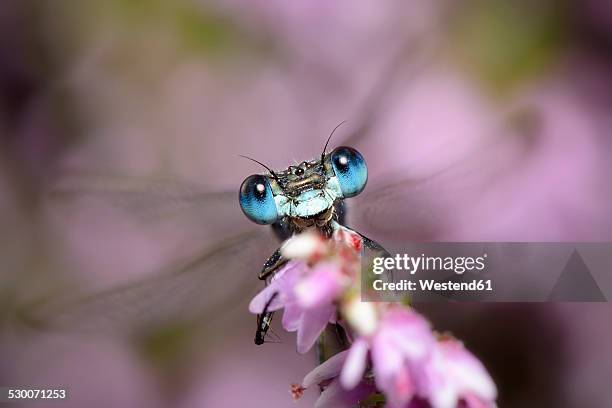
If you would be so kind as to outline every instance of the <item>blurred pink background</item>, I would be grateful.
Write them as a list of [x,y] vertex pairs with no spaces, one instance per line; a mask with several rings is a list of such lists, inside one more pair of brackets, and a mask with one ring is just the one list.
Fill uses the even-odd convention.
[[[59,201],[50,194],[57,186],[85,175],[109,175],[122,180],[171,180],[192,185],[204,192],[228,191],[235,195],[243,178],[262,169],[237,155],[246,154],[276,169],[318,156],[331,129],[346,119],[331,144],[350,143],[365,156],[371,174],[364,194],[349,202],[349,225],[382,243],[417,241],[610,241],[612,237],[612,8],[605,0],[513,1],[259,1],[225,0],[54,1],[4,0],[0,12],[0,386],[67,386],[71,398],[55,407],[282,407],[293,404],[288,389],[316,365],[315,355],[297,355],[291,335],[281,333],[282,343],[253,346],[255,320],[245,306],[261,284],[255,276],[271,249],[235,253],[246,258],[241,267],[218,267],[216,283],[184,297],[205,298],[223,285],[247,288],[225,297],[221,308],[198,315],[198,325],[140,326],[158,311],[154,302],[140,314],[118,309],[113,299],[89,309],[74,306],[59,329],[33,323],[26,317],[34,305],[79,294],[99,293],[129,282],[145,282],[167,267],[189,260],[239,231],[254,231],[272,239],[266,228],[247,222],[235,199],[225,206],[176,207],[148,218],[145,210],[159,204],[143,202],[142,212],[127,211],[95,198]],[[420,309],[439,330],[450,330],[484,361],[498,384],[501,407],[603,407],[612,405],[607,383],[612,376],[610,345],[612,308],[607,304],[568,304],[424,305]],[[108,311],[124,322],[107,330],[79,331],[82,321],[96,322]],[[161,309],[183,295],[170,291],[155,298]],[[312,406],[317,395],[309,391],[295,406]]]

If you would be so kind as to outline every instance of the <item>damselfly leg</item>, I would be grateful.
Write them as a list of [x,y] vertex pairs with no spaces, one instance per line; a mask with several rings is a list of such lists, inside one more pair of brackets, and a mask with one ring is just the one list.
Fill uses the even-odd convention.
[[266,303],[263,310],[261,314],[257,315],[257,330],[255,336],[254,341],[256,345],[261,345],[265,343],[265,339],[268,332],[271,328],[271,323],[274,315],[274,311],[269,311],[270,306],[275,299],[278,295],[278,292],[275,292]]

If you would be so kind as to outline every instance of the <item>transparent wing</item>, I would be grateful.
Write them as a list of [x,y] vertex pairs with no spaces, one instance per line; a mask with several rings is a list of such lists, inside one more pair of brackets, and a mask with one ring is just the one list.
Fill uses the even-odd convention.
[[261,283],[256,277],[259,269],[276,244],[269,234],[262,231],[241,234],[222,243],[188,262],[147,278],[89,295],[78,295],[45,301],[23,308],[20,314],[22,322],[32,327],[46,329],[118,334],[136,333],[165,325],[202,322],[220,317],[237,306],[243,304]]
[[[86,293],[75,295],[55,294],[48,300],[23,308],[23,321],[41,327],[100,331],[127,332],[169,322],[173,324],[224,315],[222,309],[243,301],[249,291],[262,283],[256,278],[261,266],[278,244],[267,230],[247,221],[239,208],[236,192],[211,192],[198,185],[166,179],[145,179],[76,172],[64,172],[49,186],[46,205],[52,228],[68,257],[71,266],[68,280],[73,288],[67,290]],[[136,274],[132,269],[142,269],[146,269]],[[110,288],[98,290],[91,286]],[[76,262],[79,257],[85,262]]]
[[369,184],[366,192],[352,200],[348,213],[350,225],[370,236],[386,243],[390,241],[417,241],[438,240],[451,237],[457,226],[479,211],[490,211],[496,200],[504,199],[496,189],[500,184],[504,183],[525,160],[530,146],[521,140],[504,140],[500,139],[474,152],[457,163],[431,176],[423,178],[405,177],[398,175],[388,176],[378,183],[374,180]]
[[252,225],[243,217],[239,208],[236,191],[228,191],[212,192],[197,184],[169,179],[145,179],[103,174],[88,174],[80,172],[63,172],[48,190],[48,207],[55,216],[68,216],[69,222],[77,212],[90,210],[92,217],[101,214],[119,218],[127,218],[144,230],[156,228],[163,224],[184,227],[184,233],[204,231],[210,234],[226,233],[230,235]]

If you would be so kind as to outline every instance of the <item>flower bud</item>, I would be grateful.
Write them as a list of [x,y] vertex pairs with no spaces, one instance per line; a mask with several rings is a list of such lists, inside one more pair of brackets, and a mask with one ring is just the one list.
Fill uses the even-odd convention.
[[378,320],[377,311],[373,303],[361,302],[359,298],[356,296],[351,298],[348,302],[343,305],[343,314],[347,321],[360,336],[369,336],[375,333],[378,326]]
[[321,252],[323,242],[318,234],[309,232],[305,233],[299,234],[287,240],[281,248],[281,253],[285,258],[292,259],[298,259],[307,260],[314,256],[317,253]]

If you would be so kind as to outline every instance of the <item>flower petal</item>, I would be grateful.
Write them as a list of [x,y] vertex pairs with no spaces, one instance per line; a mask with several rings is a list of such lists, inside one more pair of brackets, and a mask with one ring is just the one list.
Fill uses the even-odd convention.
[[452,380],[460,391],[462,395],[469,393],[488,401],[494,401],[497,395],[497,391],[493,381],[482,363],[459,342],[451,340],[440,342],[438,346],[444,357],[447,372],[452,376]]
[[422,359],[429,355],[434,346],[435,340],[428,322],[421,316],[412,310],[406,309],[397,309],[391,311],[385,316],[382,329],[391,346],[396,348],[403,354],[405,359],[412,361]]
[[268,307],[268,311],[274,311],[279,309],[283,307],[282,294],[279,290],[279,287],[273,283],[271,283],[257,294],[251,301],[249,305],[249,310],[251,313],[258,314],[262,313],[266,305],[274,295],[275,293],[279,293],[272,301]]
[[372,350],[372,356],[373,368],[377,381],[384,381],[403,368],[403,357],[401,352],[395,345],[394,339],[388,336],[385,332],[381,332],[373,338],[371,350]]
[[366,302],[362,302],[358,296],[356,296],[345,303],[344,301],[343,314],[347,321],[360,336],[372,336],[378,327],[378,319],[376,309],[372,303]]
[[463,396],[463,399],[467,408],[492,408],[496,407],[495,403],[493,402],[485,402],[481,400],[475,396],[471,394],[466,394],[468,395]]
[[458,402],[459,396],[456,389],[448,384],[444,384],[434,389],[429,397],[429,401],[432,408],[454,408],[458,406]]
[[300,262],[290,262],[276,273],[270,283],[253,298],[249,305],[249,312],[260,315],[268,302],[275,293],[279,293],[269,306],[268,311],[274,311],[286,306],[284,305],[293,299],[293,287],[300,277],[306,266]]
[[274,284],[278,285],[279,289],[288,295],[291,294],[295,285],[303,275],[303,273],[307,270],[307,266],[304,262],[298,261],[290,261],[273,276],[271,280],[270,285]]
[[371,385],[367,383],[362,383],[351,391],[347,391],[340,386],[338,380],[334,380],[321,394],[315,404],[315,408],[352,408],[358,406],[360,406],[359,403],[375,392],[375,388]]
[[444,340],[436,343],[431,357],[426,367],[427,375],[427,380],[422,387],[428,396],[433,408],[455,408],[460,400],[464,400],[466,406],[475,408],[492,407],[497,394],[495,385],[480,361],[464,348],[460,342],[455,340]]
[[333,356],[323,363],[318,366],[305,376],[302,382],[302,387],[307,388],[311,387],[313,385],[322,383],[324,381],[338,376],[347,357],[348,350],[339,353]]
[[413,398],[417,390],[412,374],[409,369],[408,365],[405,365],[393,375],[382,382],[376,381],[379,386],[379,389],[385,393],[387,401],[387,406],[390,408],[401,408],[406,406]]
[[293,259],[302,259],[306,260],[314,255],[315,253],[320,252],[325,248],[325,243],[317,233],[306,232],[306,233],[299,234],[294,236],[289,239],[282,245],[281,250],[282,255],[286,258]]
[[307,352],[312,347],[319,336],[335,313],[335,307],[331,304],[326,307],[303,311],[297,338],[297,351],[302,354]]
[[359,384],[363,377],[366,368],[367,360],[367,354],[369,346],[365,339],[360,338],[353,343],[350,348],[340,375],[340,384],[346,389],[352,389]]
[[343,288],[343,286],[338,269],[338,265],[326,263],[328,264],[321,264],[316,267],[304,278],[295,286],[295,293],[298,303],[304,308],[309,308],[320,307],[326,303],[330,303],[339,295]]
[[282,321],[282,325],[285,330],[292,332],[298,330],[303,312],[296,303],[286,304],[283,314]]

